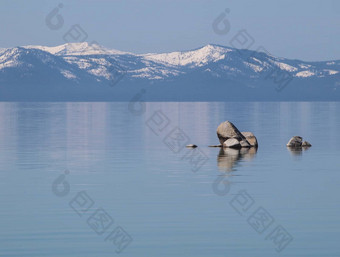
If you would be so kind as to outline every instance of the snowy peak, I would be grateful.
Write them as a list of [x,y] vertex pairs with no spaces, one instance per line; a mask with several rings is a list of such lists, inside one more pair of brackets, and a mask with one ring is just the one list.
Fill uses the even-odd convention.
[[37,49],[48,52],[54,55],[64,56],[71,55],[118,55],[129,54],[129,53],[116,50],[112,49],[108,49],[104,47],[97,44],[90,44],[86,42],[82,42],[84,43],[68,43],[54,47],[40,46],[36,46],[32,45],[28,46],[24,46],[24,48],[31,49]]
[[232,49],[209,44],[201,48],[194,50],[182,52],[176,52],[157,54],[150,54],[142,55],[147,59],[153,61],[176,66],[202,66],[210,62],[215,62],[225,58],[227,53],[233,51]]

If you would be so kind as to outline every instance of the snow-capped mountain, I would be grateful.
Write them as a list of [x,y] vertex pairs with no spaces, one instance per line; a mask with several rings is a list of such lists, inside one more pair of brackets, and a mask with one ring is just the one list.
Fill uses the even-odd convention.
[[194,50],[159,54],[136,54],[110,49],[94,44],[82,43],[69,43],[54,47],[40,46],[27,46],[4,49],[0,47],[0,100],[34,99],[39,100],[124,100],[136,93],[136,89],[143,87],[149,89],[145,99],[156,100],[274,100],[278,99],[283,100],[340,100],[340,61],[308,62],[275,57],[262,52],[235,49],[211,44]]

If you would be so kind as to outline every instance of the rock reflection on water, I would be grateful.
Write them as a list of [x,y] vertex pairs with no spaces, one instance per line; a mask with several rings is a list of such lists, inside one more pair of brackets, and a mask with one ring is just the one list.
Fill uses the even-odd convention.
[[303,151],[302,147],[298,147],[290,148],[292,147],[287,147],[287,148],[292,155],[294,156],[298,156],[302,155],[302,151]]
[[239,149],[225,148],[221,148],[217,158],[218,166],[219,170],[222,171],[232,171],[235,166],[242,160],[250,161],[251,160],[255,157],[257,150],[257,148],[253,147],[251,148],[243,148]]
[[297,156],[295,157],[301,156],[304,151],[308,151],[310,147],[287,147],[287,148],[291,154],[293,156]]

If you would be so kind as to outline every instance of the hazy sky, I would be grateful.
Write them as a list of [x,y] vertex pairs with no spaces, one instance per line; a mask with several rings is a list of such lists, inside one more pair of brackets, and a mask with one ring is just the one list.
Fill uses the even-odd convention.
[[[62,44],[69,40],[71,34],[66,33],[72,28],[73,38],[76,28],[79,33],[79,27],[71,27],[77,23],[83,31],[79,36],[79,40],[83,40],[87,36],[86,41],[95,41],[107,47],[136,53],[163,52],[194,49],[207,44],[212,43],[229,46],[241,46],[234,43],[242,41],[238,32],[245,28],[247,37],[245,47],[254,50],[262,46],[273,55],[290,58],[308,60],[323,60],[340,59],[340,0],[288,0],[284,1],[270,0],[233,0],[229,1],[211,0],[100,0],[64,0],[60,1],[26,0],[0,0],[0,18],[1,30],[0,47],[8,47],[32,44],[47,45],[52,46]],[[223,30],[223,23],[218,23],[219,34],[215,33],[212,24],[223,12],[226,25],[230,26],[230,30]],[[59,19],[50,12],[61,3],[63,7],[58,9]],[[49,24],[55,25],[53,31],[46,23],[47,16],[51,18]],[[229,8],[229,13],[224,12]]]

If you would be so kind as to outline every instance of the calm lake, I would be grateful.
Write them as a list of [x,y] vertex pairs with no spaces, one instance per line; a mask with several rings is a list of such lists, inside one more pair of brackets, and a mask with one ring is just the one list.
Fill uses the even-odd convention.
[[[230,103],[139,103],[119,102],[115,103],[0,103],[0,256],[98,257],[105,256],[186,256],[233,256],[262,256],[312,256],[340,256],[340,144],[340,103],[313,103],[307,102],[259,103],[250,102]],[[219,143],[216,134],[217,125],[226,120],[233,122],[240,131],[252,131],[259,141],[259,150],[239,151],[207,147]],[[298,134],[312,144],[310,149],[299,151],[291,151],[285,146],[289,139]],[[196,144],[199,148],[193,149],[185,148],[185,144]]]

